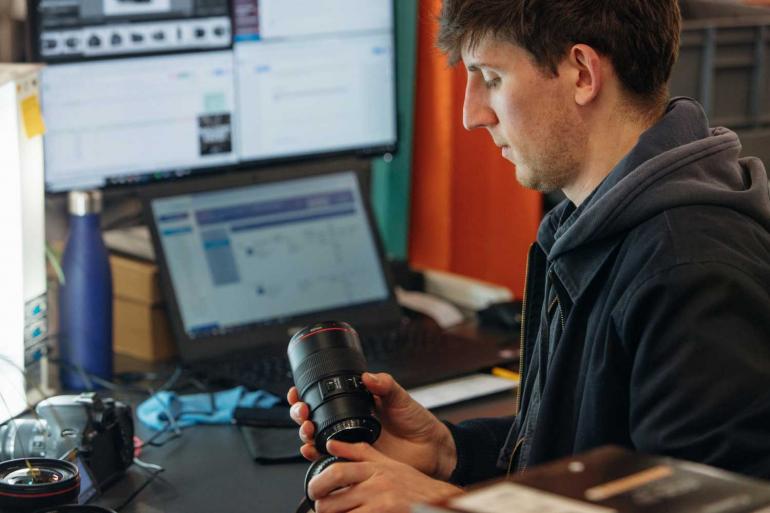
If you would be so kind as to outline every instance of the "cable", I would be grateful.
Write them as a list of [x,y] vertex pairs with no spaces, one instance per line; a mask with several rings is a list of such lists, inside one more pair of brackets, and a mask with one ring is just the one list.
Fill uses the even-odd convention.
[[54,271],[56,275],[59,285],[65,285],[65,278],[63,270],[61,266],[61,262],[60,257],[48,243],[46,243],[45,248],[45,254],[49,263]]
[[[160,399],[157,394],[159,392],[163,391],[165,387],[174,383],[181,374],[181,368],[179,365],[172,375],[160,388],[157,392],[153,391],[150,387],[149,391],[150,393],[150,398],[154,398],[165,412],[169,425],[164,430],[165,432],[169,428],[173,428],[176,436],[172,437],[175,438],[181,436],[182,432],[176,421],[177,420],[171,411],[169,406],[162,401]],[[164,444],[171,439],[167,439]]]
[[113,509],[117,512],[119,512],[129,504],[148,486],[156,479],[158,475],[165,471],[163,467],[153,464],[144,462],[134,457],[134,463],[144,470],[148,470],[152,469],[154,470],[144,482],[144,483],[135,490],[118,506]]
[[136,456],[133,460],[134,464],[143,469],[147,470],[151,470],[161,472],[166,469],[160,465],[152,463],[145,462]]
[[[59,366],[79,373],[88,391],[95,391],[94,384],[114,392],[120,392],[146,394],[151,396],[157,392],[151,387],[147,387],[133,386],[108,380],[92,373],[87,372],[82,366],[71,363],[59,358],[50,357],[49,361]],[[181,365],[177,365],[170,377],[157,389],[158,392],[170,389],[178,382],[183,372]],[[150,376],[158,376],[155,374],[150,374]]]
[[177,438],[181,437],[182,431],[180,430],[173,433],[167,438],[160,442],[155,441],[162,435],[168,433],[171,427],[171,424],[168,424],[167,426],[153,434],[150,438],[145,441],[141,441],[141,444],[135,445],[135,449],[142,449],[147,446],[156,447],[161,447],[170,441]]
[[166,380],[157,391],[161,391],[171,389],[181,376],[183,371],[182,365],[177,365],[177,366],[173,374]]
[[[157,431],[149,438],[135,445],[135,449],[141,449],[147,446],[156,447],[161,447],[172,440],[178,438],[182,435],[184,428],[178,425],[177,423],[184,415],[213,415],[217,411],[189,410],[185,411],[182,411],[172,418],[166,418],[167,425]],[[155,441],[161,436],[169,432],[174,427],[174,433],[167,438],[160,442]]]

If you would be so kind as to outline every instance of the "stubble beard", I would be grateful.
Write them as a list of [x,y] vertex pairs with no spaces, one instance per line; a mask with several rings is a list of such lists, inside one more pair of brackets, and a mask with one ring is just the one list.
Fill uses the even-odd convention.
[[579,164],[577,159],[572,155],[566,152],[559,152],[559,154],[541,155],[539,159],[534,159],[517,166],[517,179],[522,186],[544,193],[548,193],[565,188],[571,183],[577,171]]
[[577,124],[561,116],[562,120],[552,117],[552,121],[532,140],[537,142],[530,145],[522,151],[516,174],[517,179],[522,186],[544,193],[549,193],[557,190],[561,190],[570,185],[577,175],[580,168],[580,156],[585,147],[585,140],[584,133]]

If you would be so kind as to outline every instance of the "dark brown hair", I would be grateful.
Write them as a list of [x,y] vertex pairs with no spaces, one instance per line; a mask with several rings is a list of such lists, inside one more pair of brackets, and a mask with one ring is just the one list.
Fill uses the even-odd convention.
[[497,40],[513,43],[529,52],[535,64],[552,76],[557,76],[557,67],[573,44],[586,44],[609,58],[625,89],[645,104],[659,105],[667,96],[667,82],[678,53],[681,18],[677,0],[444,0],[437,44],[449,57],[451,65],[457,62],[464,47],[475,48],[482,38],[489,36]]

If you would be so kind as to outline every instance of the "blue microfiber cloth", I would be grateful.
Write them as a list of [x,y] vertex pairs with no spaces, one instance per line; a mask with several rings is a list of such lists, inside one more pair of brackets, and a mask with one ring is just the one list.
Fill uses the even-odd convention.
[[166,391],[158,392],[140,404],[136,409],[137,418],[145,425],[155,430],[161,430],[167,428],[172,424],[179,428],[183,428],[198,424],[231,424],[235,407],[248,407],[271,408],[280,402],[279,398],[272,394],[262,391],[248,392],[243,386],[231,389],[209,394],[205,393],[186,395],[180,396],[173,392]]

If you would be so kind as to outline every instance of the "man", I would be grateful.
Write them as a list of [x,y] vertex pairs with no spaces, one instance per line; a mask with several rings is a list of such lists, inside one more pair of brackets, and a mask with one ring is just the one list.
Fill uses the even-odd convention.
[[[521,399],[516,417],[444,424],[418,405],[388,375],[364,375],[364,383],[376,397],[385,431],[374,447],[330,442],[329,452],[352,461],[333,465],[309,484],[319,512],[406,512],[411,502],[433,500],[459,492],[460,486],[610,443],[644,452],[684,458],[770,479],[770,197],[765,169],[757,159],[738,159],[740,144],[735,134],[723,128],[710,129],[700,105],[689,99],[667,100],[666,84],[678,49],[680,17],[676,0],[445,0],[438,45],[468,70],[463,120],[467,129],[486,128],[524,185],[541,191],[562,190],[568,199],[545,217],[530,253],[523,327]],[[317,458],[307,409],[293,388],[288,395],[307,459]]]

